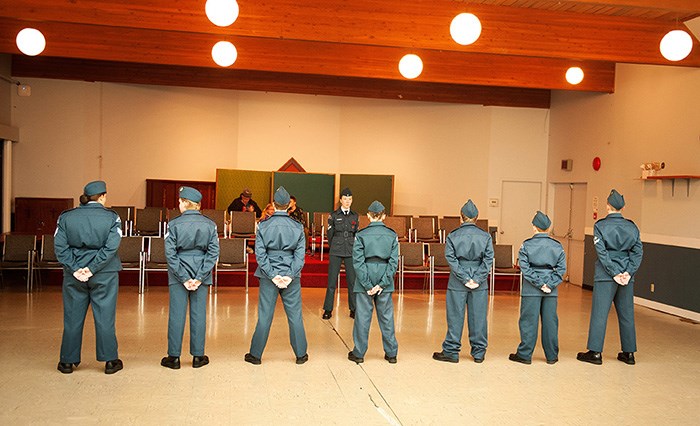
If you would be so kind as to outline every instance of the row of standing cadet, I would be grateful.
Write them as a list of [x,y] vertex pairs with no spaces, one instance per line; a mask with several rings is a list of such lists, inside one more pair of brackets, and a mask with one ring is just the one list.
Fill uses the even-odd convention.
[[[587,351],[578,353],[577,360],[602,365],[602,353],[608,314],[613,303],[618,314],[622,349],[616,359],[629,364],[635,364],[636,340],[634,321],[633,292],[634,276],[642,261],[642,245],[638,228],[632,221],[623,218],[620,212],[625,204],[624,197],[613,189],[607,199],[608,215],[594,225],[594,243],[598,257],[596,266]],[[488,275],[493,261],[492,236],[475,226],[479,211],[470,199],[461,210],[462,225],[450,233],[446,239],[445,256],[451,270],[446,295],[447,331],[442,350],[432,355],[437,361],[458,362],[465,317],[467,321],[472,358],[478,363],[483,362],[487,346]],[[542,344],[548,365],[558,362],[558,326],[557,305],[558,285],[562,282],[566,267],[565,253],[560,243],[549,235],[551,220],[543,213],[538,211],[532,221],[535,236],[523,242],[518,255],[523,280],[519,326],[521,341],[516,352],[509,355],[511,361],[530,364],[537,339],[539,322],[542,322]],[[346,187],[340,194],[340,207],[330,215],[328,221],[329,259],[328,282],[322,317],[330,320],[341,261],[345,264],[350,314],[357,324],[356,312],[357,298],[355,269],[358,264],[353,247],[358,231],[358,215],[351,210],[352,192]],[[377,304],[377,314],[383,336],[393,336],[393,324],[382,318],[382,308]],[[349,358],[363,358],[351,353]],[[393,312],[393,307],[384,310]]]
[[[121,238],[121,226],[118,214],[105,208],[106,183],[94,180],[85,186],[79,207],[63,212],[58,221],[55,242],[56,255],[64,267],[63,297],[64,303],[64,330],[58,371],[70,374],[80,363],[83,327],[88,305],[92,305],[95,319],[97,359],[105,362],[105,373],[112,374],[124,368],[117,349],[115,318],[120,261],[116,254]],[[180,190],[179,207],[183,214],[174,220],[165,238],[169,290],[168,355],[161,360],[161,365],[175,369],[180,368],[180,355],[188,304],[190,315],[190,350],[195,368],[207,365],[210,359],[203,353],[206,324],[206,287],[212,284],[212,271],[219,251],[216,225],[199,212],[200,193],[195,189],[183,186]],[[351,284],[349,295],[355,317],[353,332],[355,346],[348,356],[351,361],[362,362],[366,350],[372,311],[376,308],[387,361],[397,363],[398,345],[395,338],[392,295],[394,288],[393,279],[398,262],[398,240],[395,233],[383,224],[384,206],[374,201],[368,210],[370,225],[362,230],[338,228],[347,219],[352,227],[357,225],[357,214],[350,210],[352,192],[345,188],[341,194],[341,218],[329,219],[329,235],[337,236],[352,249],[352,266],[357,273]],[[290,339],[298,365],[308,361],[307,344],[301,311],[300,273],[304,263],[305,239],[302,225],[287,215],[290,195],[281,186],[274,194],[275,214],[260,224],[256,237],[257,276],[260,281],[258,318],[250,349],[243,359],[253,364],[260,364],[269,333],[277,297],[282,298],[290,329]],[[625,201],[614,189],[608,199],[610,214],[595,225],[595,243],[598,254],[588,349],[577,356],[580,360],[600,365],[607,314],[614,300],[618,312],[623,350],[617,359],[633,365],[636,346],[631,298],[633,277],[641,261],[641,243],[636,226],[618,213]],[[462,209],[463,224],[448,236],[445,255],[452,269],[446,298],[448,329],[442,351],[432,356],[439,361],[458,362],[466,307],[472,356],[477,363],[483,361],[486,349],[486,279],[493,257],[491,237],[474,226],[478,211],[470,199]],[[548,327],[542,334],[548,363],[557,361],[556,287],[561,280],[565,264],[562,247],[545,233],[551,223],[540,211],[532,222],[539,232],[524,243],[519,255],[523,269],[524,287],[531,286],[535,294],[524,292],[520,324],[522,342],[510,360],[529,363],[536,339],[538,315]],[[331,253],[346,262],[345,250],[340,255]],[[336,284],[329,267],[329,283]],[[526,299],[535,295],[544,300]]]

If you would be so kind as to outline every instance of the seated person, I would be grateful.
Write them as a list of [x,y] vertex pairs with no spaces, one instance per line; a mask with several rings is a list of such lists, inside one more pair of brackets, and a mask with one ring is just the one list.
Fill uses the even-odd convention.
[[234,211],[248,211],[255,212],[256,218],[260,218],[262,214],[262,210],[260,208],[254,200],[252,200],[252,193],[249,188],[245,188],[241,193],[239,197],[233,200],[231,204],[228,207],[227,211],[231,212]]
[[267,219],[273,215],[275,211],[274,207],[272,203],[268,203],[264,210],[263,211],[261,216],[258,221],[259,222]]

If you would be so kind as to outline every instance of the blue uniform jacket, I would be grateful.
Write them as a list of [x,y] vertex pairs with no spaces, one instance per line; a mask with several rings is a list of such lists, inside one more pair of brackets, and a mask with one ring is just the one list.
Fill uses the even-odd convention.
[[353,245],[356,233],[359,227],[359,215],[351,209],[346,217],[340,208],[330,214],[328,220],[328,228],[327,233],[329,244],[329,255],[344,257],[353,257]]
[[626,219],[619,213],[610,213],[604,218],[596,222],[594,226],[594,245],[598,258],[595,265],[594,281],[614,281],[613,277],[626,271],[632,276],[630,283],[634,280],[634,275],[640,266],[643,255],[643,250],[638,227],[630,220]]
[[[566,269],[566,260],[565,253],[561,244],[546,233],[537,233],[532,237],[524,241],[519,252],[519,263],[523,276],[523,280],[521,296],[542,296],[557,297],[557,286],[563,281],[563,277]],[[540,288],[545,284],[552,289],[551,293],[544,293]]]
[[356,274],[356,279],[353,292],[358,293],[365,292],[378,285],[386,292],[394,292],[394,278],[398,264],[398,239],[396,233],[382,222],[371,222],[368,226],[357,232],[353,248],[353,264]]
[[256,236],[255,253],[258,266],[254,275],[259,278],[266,278],[271,279],[278,275],[293,278],[300,277],[305,259],[305,237],[302,224],[289,217],[285,211],[276,211],[272,216],[265,220],[260,222]]
[[[488,275],[491,269],[494,255],[491,235],[477,227],[474,223],[465,223],[448,234],[445,247],[445,257],[450,267],[450,274],[448,282],[448,289],[456,291],[482,291],[488,289]],[[473,290],[468,289],[465,285],[470,279],[479,284],[477,288]]]
[[121,240],[121,222],[118,214],[97,202],[88,202],[90,203],[63,212],[59,217],[55,234],[54,250],[58,260],[64,267],[64,275],[71,275],[77,270],[87,266],[94,275],[100,272],[116,272],[122,269],[121,261],[117,255],[117,251]]
[[168,264],[168,285],[182,284],[190,279],[197,279],[203,284],[213,284],[212,271],[217,261],[219,254],[219,243],[216,225],[213,221],[196,210],[187,210],[179,216],[170,221],[164,242],[166,259]]

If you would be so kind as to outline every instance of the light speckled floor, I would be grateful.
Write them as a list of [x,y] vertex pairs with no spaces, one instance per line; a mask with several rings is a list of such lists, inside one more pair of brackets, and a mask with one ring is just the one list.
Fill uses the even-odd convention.
[[[0,424],[332,424],[346,425],[427,424],[700,424],[700,326],[641,307],[636,308],[639,350],[635,367],[614,360],[619,347],[616,319],[611,317],[602,367],[575,361],[576,352],[585,349],[591,293],[572,286],[562,288],[559,299],[560,335],[560,363],[548,366],[539,345],[530,366],[509,362],[506,357],[518,346],[518,296],[509,294],[496,294],[490,316],[489,347],[484,364],[473,364],[466,349],[458,365],[432,361],[431,352],[440,350],[445,331],[444,293],[437,293],[433,300],[425,293],[414,291],[394,296],[400,362],[393,366],[384,361],[379,330],[374,319],[365,363],[359,366],[345,359],[352,344],[352,323],[345,308],[345,291],[330,322],[320,318],[324,289],[303,289],[304,316],[309,345],[310,362],[301,366],[295,365],[284,314],[280,302],[261,367],[243,362],[256,321],[257,289],[223,288],[209,299],[207,351],[212,364],[200,369],[191,369],[191,357],[184,357],[182,370],[167,370],[158,364],[166,352],[167,288],[155,287],[140,297],[133,286],[120,289],[116,330],[125,369],[111,377],[103,374],[104,363],[95,362],[94,331],[91,315],[86,323],[82,364],[71,376],[56,371],[62,328],[62,304],[59,286],[50,286],[32,295],[23,294],[18,286],[0,291]],[[186,330],[184,348],[189,348]]]

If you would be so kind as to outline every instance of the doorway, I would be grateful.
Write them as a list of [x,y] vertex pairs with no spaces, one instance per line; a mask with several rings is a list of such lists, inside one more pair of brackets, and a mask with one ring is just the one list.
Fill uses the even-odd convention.
[[587,183],[554,183],[553,188],[553,215],[552,220],[553,224],[551,235],[561,243],[564,248],[567,259],[567,271],[564,280],[582,287],[583,280],[584,258],[585,222]]

